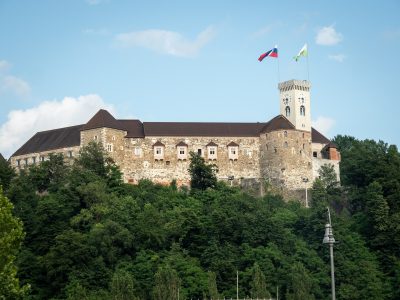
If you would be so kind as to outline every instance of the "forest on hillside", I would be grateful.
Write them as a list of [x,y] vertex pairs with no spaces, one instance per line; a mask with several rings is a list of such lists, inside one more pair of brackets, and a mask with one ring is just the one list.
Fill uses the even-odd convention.
[[341,152],[341,185],[336,182],[332,167],[323,168],[313,186],[311,208],[305,208],[295,199],[284,201],[280,195],[270,191],[263,197],[254,197],[237,188],[233,188],[216,181],[213,167],[206,164],[200,157],[192,156],[191,172],[193,188],[178,188],[173,180],[170,186],[157,185],[143,179],[138,185],[123,184],[120,170],[98,145],[92,144],[82,149],[73,165],[65,165],[62,156],[52,155],[49,160],[16,174],[6,161],[0,161],[0,270],[0,299],[155,299],[198,299],[236,298],[236,277],[238,272],[240,298],[276,298],[277,288],[281,299],[305,300],[312,299],[330,299],[330,279],[329,248],[322,243],[327,207],[331,207],[333,231],[338,243],[334,245],[335,257],[337,299],[400,299],[400,154],[395,146],[371,140],[358,140],[349,136],[337,136],[334,140]]

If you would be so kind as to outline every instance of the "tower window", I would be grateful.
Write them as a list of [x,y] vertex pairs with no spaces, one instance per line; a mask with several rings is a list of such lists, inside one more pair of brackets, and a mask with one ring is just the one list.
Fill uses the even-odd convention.
[[288,142],[286,140],[284,143],[284,147],[287,148],[288,146]]
[[284,137],[287,137],[287,131],[284,131]]
[[286,117],[290,117],[290,107],[288,106],[287,105],[285,109]]
[[302,105],[300,107],[300,115],[305,116],[305,107],[306,106]]

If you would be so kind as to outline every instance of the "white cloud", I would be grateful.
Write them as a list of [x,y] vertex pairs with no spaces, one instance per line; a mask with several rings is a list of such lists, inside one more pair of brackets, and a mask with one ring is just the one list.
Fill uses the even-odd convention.
[[334,125],[336,121],[333,119],[328,117],[320,116],[317,119],[312,121],[312,127],[313,127],[325,135],[329,135],[329,131],[331,130]]
[[321,28],[317,33],[316,39],[316,43],[320,45],[328,46],[335,45],[342,41],[343,37],[344,36],[340,33],[336,32],[336,31],[332,24],[331,26]]
[[338,62],[343,62],[346,57],[344,54],[337,54],[335,55],[329,55],[328,58],[332,60],[334,60]]
[[0,79],[0,91],[6,92],[10,92],[20,97],[27,97],[30,93],[31,89],[28,83],[25,81],[17,77],[11,75],[7,75]]
[[112,106],[105,103],[100,96],[94,94],[76,97],[66,97],[60,101],[55,100],[42,102],[38,106],[24,110],[14,110],[9,112],[7,121],[0,126],[0,152],[6,157],[8,157],[21,146],[31,137],[37,132],[40,131],[81,124],[85,123],[101,108],[106,109],[113,114],[114,110]]
[[115,38],[118,45],[126,47],[142,47],[161,53],[175,56],[188,57],[195,56],[203,46],[204,46],[215,36],[216,32],[212,26],[210,26],[198,34],[194,41],[188,40],[178,32],[155,29],[125,33],[118,34]]
[[11,66],[12,65],[8,62],[4,60],[0,60],[0,72],[7,71]]

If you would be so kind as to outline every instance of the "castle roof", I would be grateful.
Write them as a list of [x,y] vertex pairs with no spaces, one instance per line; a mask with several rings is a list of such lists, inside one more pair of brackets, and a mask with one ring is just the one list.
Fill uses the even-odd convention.
[[52,150],[69,147],[78,146],[80,145],[80,131],[83,125],[74,126],[62,128],[39,132],[32,137],[21,147],[11,156],[17,156],[32,153]]
[[312,142],[314,143],[327,144],[331,142],[331,141],[318,131],[316,129],[312,128],[312,133],[311,131],[312,138]]
[[[116,120],[108,111],[101,109],[85,124],[45,131],[38,132],[11,156],[17,156],[32,153],[52,150],[80,145],[80,131],[106,127],[121,130],[126,132],[125,138],[143,138],[146,136],[153,136],[157,137],[168,136],[178,136],[220,137],[257,137],[262,133],[267,133],[276,130],[292,130],[296,128],[288,119],[281,115],[276,116],[268,122],[258,123],[228,123],[206,122],[142,122],[139,120]],[[332,142],[328,139],[312,127],[312,142],[317,143],[328,144]],[[334,147],[332,143],[330,147]]]
[[262,129],[261,132],[266,133],[276,130],[289,129],[295,129],[295,126],[286,118],[282,115],[279,115],[275,117],[268,122],[266,124]]
[[222,137],[253,137],[259,136],[260,129],[266,124],[264,123],[215,123],[209,122],[205,123],[197,122],[143,122],[145,136],[192,136],[211,137],[215,136]]

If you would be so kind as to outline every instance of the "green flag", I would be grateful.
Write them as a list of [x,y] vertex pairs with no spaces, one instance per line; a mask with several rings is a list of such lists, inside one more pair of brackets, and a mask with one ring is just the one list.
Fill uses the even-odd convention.
[[307,44],[305,44],[301,49],[297,55],[295,56],[294,57],[295,61],[298,61],[301,56],[307,57],[308,55]]

